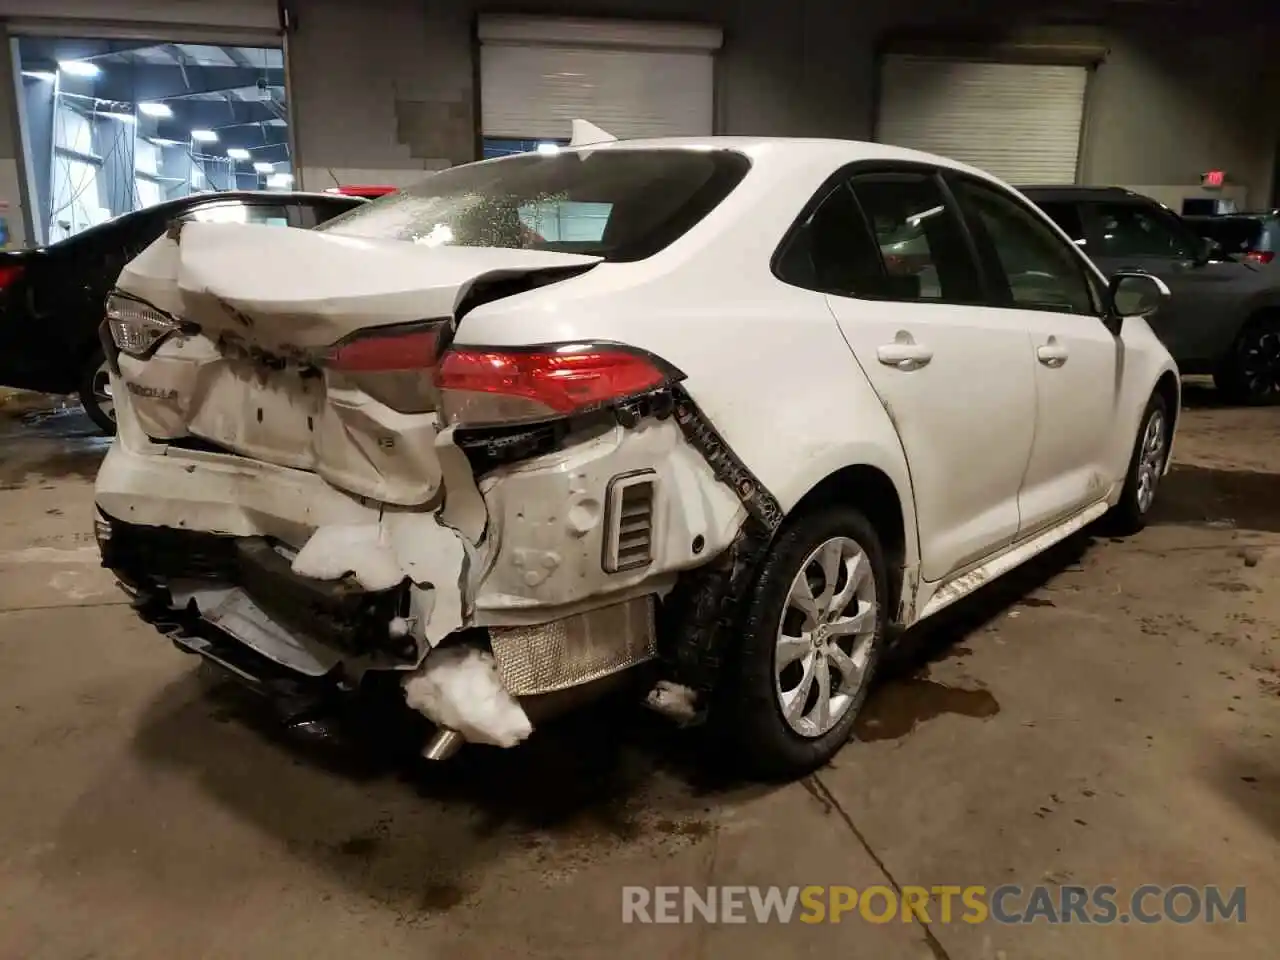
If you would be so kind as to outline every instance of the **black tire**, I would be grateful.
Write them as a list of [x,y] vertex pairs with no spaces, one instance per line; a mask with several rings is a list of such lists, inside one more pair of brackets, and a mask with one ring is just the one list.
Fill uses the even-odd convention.
[[109,400],[109,395],[103,395],[106,372],[105,359],[101,351],[97,351],[89,360],[84,370],[78,396],[87,415],[105,435],[114,436],[116,432],[116,423],[113,406]]
[[1228,403],[1241,405],[1258,406],[1280,403],[1280,314],[1271,313],[1255,318],[1244,327],[1214,376],[1216,386]]
[[[739,645],[726,663],[723,683],[709,717],[715,742],[727,748],[738,772],[763,779],[794,779],[826,764],[851,738],[857,717],[867,694],[884,645],[890,612],[887,565],[877,532],[859,511],[846,506],[827,506],[802,515],[780,532],[744,605],[742,619],[738,626]],[[779,682],[775,668],[778,639],[792,586],[806,561],[817,548],[836,537],[852,540],[868,559],[876,598],[875,628],[865,655],[864,679],[833,727],[821,735],[803,736],[784,717],[778,694]]]
[[[1144,528],[1162,478],[1169,451],[1170,424],[1166,401],[1158,391],[1151,396],[1139,424],[1121,498],[1106,517],[1108,532],[1124,535],[1135,533]],[[1149,499],[1143,496],[1144,455],[1152,422],[1158,416],[1160,424],[1159,468],[1155,470]]]

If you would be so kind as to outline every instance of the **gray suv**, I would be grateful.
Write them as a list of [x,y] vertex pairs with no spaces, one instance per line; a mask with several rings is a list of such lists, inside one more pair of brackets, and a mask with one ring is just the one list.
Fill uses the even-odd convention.
[[1149,322],[1185,374],[1211,373],[1219,390],[1233,403],[1260,404],[1280,402],[1280,270],[1228,254],[1217,241],[1203,237],[1164,205],[1126,189],[1073,186],[1021,187],[1023,193],[1049,215],[1105,273],[1138,270],[1156,275],[1168,285],[1173,296]]

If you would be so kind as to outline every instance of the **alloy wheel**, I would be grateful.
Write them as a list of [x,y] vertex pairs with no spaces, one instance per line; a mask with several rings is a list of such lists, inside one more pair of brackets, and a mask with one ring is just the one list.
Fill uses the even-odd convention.
[[1146,514],[1154,501],[1156,490],[1163,471],[1166,443],[1166,433],[1163,413],[1158,409],[1153,411],[1146,424],[1139,453],[1138,472],[1137,503],[1140,513]]
[[870,675],[868,669],[878,623],[878,598],[870,558],[854,539],[836,536],[812,550],[794,579],[784,607],[775,653],[776,696],[784,719],[794,732],[809,739],[818,737],[832,730],[854,703]]

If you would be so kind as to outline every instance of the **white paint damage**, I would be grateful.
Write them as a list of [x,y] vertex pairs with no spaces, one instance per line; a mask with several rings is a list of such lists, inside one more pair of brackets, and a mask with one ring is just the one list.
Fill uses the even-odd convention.
[[440,726],[460,733],[470,742],[512,748],[532,734],[532,724],[521,707],[502,685],[492,655],[485,651],[465,646],[442,648],[431,653],[415,672],[404,679],[403,683],[407,704]]
[[[594,263],[598,258],[535,251],[458,247],[428,249],[411,244],[241,225],[193,223],[158,241],[123,271],[118,287],[201,329],[167,338],[147,360],[122,355],[116,392],[119,432],[97,479],[97,504],[108,516],[134,524],[270,539],[281,546],[295,576],[328,582],[351,580],[370,593],[408,583],[409,609],[387,623],[390,638],[412,637],[418,656],[403,667],[406,700],[435,723],[472,741],[511,746],[529,736],[530,722],[502,683],[490,654],[444,644],[446,639],[469,627],[542,625],[636,597],[666,593],[680,571],[699,565],[725,548],[742,522],[744,510],[733,492],[715,477],[672,419],[610,428],[567,441],[563,450],[491,472],[478,487],[468,459],[434,412],[399,414],[316,363],[325,349],[354,330],[450,315],[475,280]],[[272,621],[242,590],[227,585],[175,595],[178,607],[194,600],[201,615],[257,652],[306,675],[320,676],[339,666],[356,676],[371,665]],[[611,575],[602,566],[610,480],[637,470],[652,470],[655,485],[651,564]],[[224,452],[208,452],[171,445],[188,436],[208,441]]]
[[318,528],[292,561],[291,569],[297,575],[324,581],[335,581],[351,575],[366,591],[376,592],[390,589],[402,581],[405,575],[402,566],[386,539],[381,523],[355,525],[332,525]]

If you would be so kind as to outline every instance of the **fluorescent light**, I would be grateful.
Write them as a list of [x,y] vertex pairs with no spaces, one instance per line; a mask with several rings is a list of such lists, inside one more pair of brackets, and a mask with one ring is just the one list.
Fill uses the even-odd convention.
[[97,117],[105,118],[114,120],[124,123],[132,124],[137,122],[135,115],[126,113],[106,111],[96,113]]
[[22,75],[27,78],[38,80],[45,82],[53,82],[58,78],[55,73],[47,71],[23,71]]
[[155,102],[138,103],[138,111],[147,116],[159,118],[169,118],[173,116],[172,110],[167,104]]
[[254,170],[260,173],[271,173],[274,169],[274,164],[270,162],[260,161],[254,163]]
[[554,143],[538,143],[536,149],[538,154],[547,155],[553,155],[558,154],[560,149],[558,145]]
[[58,65],[60,71],[72,76],[85,77],[95,77],[99,75],[101,71],[97,65],[84,61],[70,60],[72,61],[60,61]]
[[205,143],[217,142],[219,138],[215,131],[203,129],[196,129],[191,131],[190,137],[193,141]]
[[234,160],[241,161],[250,159],[251,153],[246,149],[233,147],[226,150],[227,157]]
[[147,138],[153,144],[164,147],[173,147],[182,145],[183,144],[179,141],[167,138],[155,137]]
[[274,173],[267,177],[266,184],[268,188],[286,188],[292,185],[294,179],[292,175],[285,173]]

